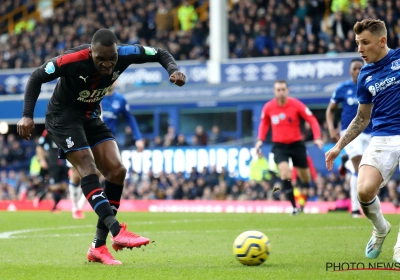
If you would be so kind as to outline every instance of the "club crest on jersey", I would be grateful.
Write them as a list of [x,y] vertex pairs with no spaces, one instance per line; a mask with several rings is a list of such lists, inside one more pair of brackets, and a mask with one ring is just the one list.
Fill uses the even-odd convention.
[[283,120],[285,119],[286,115],[284,113],[280,113],[279,116],[280,119]]
[[376,91],[375,86],[371,85],[371,87],[370,85],[368,89],[372,96],[375,96],[376,95]]
[[116,100],[114,101],[113,101],[112,105],[111,105],[113,109],[119,109],[120,107],[120,103]]
[[349,97],[348,99],[347,97],[347,101],[346,99],[348,105],[350,106],[354,105],[358,103],[358,99],[357,98]]
[[45,69],[44,69],[47,74],[51,74],[55,72],[55,67],[53,62],[48,62],[45,67]]
[[112,77],[111,81],[115,81],[120,75],[120,72],[119,74],[120,71],[116,71],[118,72],[114,72]]
[[400,69],[400,59],[396,59],[398,60],[393,61],[391,67],[392,70],[396,70]]
[[68,148],[72,148],[70,147],[74,146],[74,143],[71,139],[71,137],[70,137],[66,139],[66,141]]

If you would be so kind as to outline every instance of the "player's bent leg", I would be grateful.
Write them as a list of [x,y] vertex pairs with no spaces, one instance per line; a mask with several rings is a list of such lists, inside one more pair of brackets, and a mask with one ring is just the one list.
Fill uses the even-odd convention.
[[120,265],[123,263],[120,261],[115,259],[111,254],[105,244],[99,248],[95,248],[91,246],[90,247],[87,253],[87,259],[91,262],[98,262],[102,263],[106,265]]
[[[87,200],[85,196],[81,190],[81,194],[78,200],[77,205],[78,213],[79,211],[82,215],[83,218],[84,216],[82,209],[84,208],[84,207],[87,201]],[[76,175],[79,181],[79,187],[80,185],[80,178],[78,173],[77,172],[75,168],[74,167],[75,172],[74,173],[78,175]],[[99,177],[103,174],[99,173],[101,172],[97,170],[97,173]]]
[[297,167],[296,167],[298,174],[299,177],[302,184],[301,192],[303,197],[300,201],[300,208],[302,212],[304,208],[308,197],[307,196],[311,181],[311,175],[310,170],[309,168]]
[[[285,194],[287,198],[290,202],[293,208],[291,216],[295,216],[299,214],[299,211],[296,205],[296,203],[294,195],[294,191],[293,186],[291,180],[291,172],[288,161],[282,161],[278,163],[278,169],[282,183],[282,190]],[[279,190],[279,188],[277,189],[274,187],[273,193]]]
[[79,208],[82,212],[82,208],[83,210],[85,203],[86,205],[87,200],[84,194],[82,194],[78,201],[78,210]]
[[350,189],[351,209],[351,217],[356,218],[362,217],[361,216],[360,207],[358,199],[357,189],[358,171],[362,156],[361,155],[357,155],[352,157],[351,160],[353,167],[354,171],[351,176],[350,181]]
[[[82,207],[79,203],[82,196],[83,196],[80,184],[80,178],[79,174],[76,169],[71,165],[69,172],[69,186],[70,197],[72,204],[72,215],[74,219],[82,219],[85,217],[82,211]],[[86,202],[86,197],[85,200]]]
[[[118,150],[113,145],[114,140],[107,140],[95,145],[92,149],[97,165],[98,170],[102,170],[103,172],[107,172],[107,178],[111,177],[115,180],[121,180],[115,177],[121,176],[121,170],[118,166],[119,159],[115,157],[114,153]],[[95,237],[93,243],[93,247],[98,247],[106,244],[106,241],[109,231],[107,227],[101,219],[98,219]],[[109,187],[109,182],[106,178],[104,192],[108,199],[114,215],[116,215],[119,207],[122,191],[119,195],[114,192],[116,191]],[[104,158],[104,149],[110,149],[111,153],[109,158]],[[114,173],[108,170],[108,169],[115,169],[119,171]],[[102,161],[107,161],[111,160],[112,165],[110,168],[110,163]]]
[[396,245],[394,246],[394,250],[393,261],[397,263],[400,263],[400,249],[399,238],[398,241]]
[[383,181],[382,175],[378,169],[373,166],[364,164],[360,167],[358,179],[357,184],[357,189],[358,197],[360,201],[365,202],[372,201],[376,196]]
[[[97,164],[97,167],[104,176],[106,180],[105,183],[105,189],[104,191],[109,200],[109,202],[114,213],[116,215],[119,207],[123,189],[123,186],[126,174],[126,169],[122,162],[118,148],[114,140],[110,141],[105,141],[100,143],[93,148],[92,149],[95,160]],[[120,230],[119,234],[111,238],[113,247],[116,251],[121,250],[124,248],[133,248],[148,244],[150,241],[148,238],[142,237],[126,229],[126,224],[123,222],[120,226]],[[99,221],[97,227],[102,230],[101,220]]]
[[365,253],[367,258],[377,258],[382,250],[382,245],[391,229],[391,225],[383,216],[381,209],[380,201],[377,195],[379,188],[383,182],[383,179],[380,171],[375,167],[368,165],[362,165],[359,170],[358,185],[358,196],[361,207],[365,215],[370,221],[374,227],[372,234],[372,236],[367,244]]
[[299,177],[302,182],[302,183],[306,184],[310,184],[311,180],[311,176],[309,168],[296,167],[298,174]]
[[79,174],[76,168],[72,167],[70,169],[70,180],[73,184],[78,185],[80,185],[80,181],[81,179]]
[[113,183],[122,185],[125,179],[126,174],[127,170],[123,164],[118,147],[114,140],[108,140],[110,141],[105,141],[98,144],[92,148],[93,155],[98,169],[105,178],[108,181]]
[[[283,162],[279,162],[278,165],[277,165],[280,176],[280,178],[282,181],[283,182],[289,180],[290,182],[291,175],[290,166],[289,168],[289,163],[286,161],[281,161]],[[273,190],[273,193],[280,190],[279,186],[275,186]],[[284,186],[282,183],[282,187],[284,188]]]
[[97,171],[92,152],[88,148],[67,153],[67,158],[77,170],[82,178],[81,181],[82,190],[91,206],[100,219],[104,223],[115,237],[120,231],[120,226],[118,222],[115,218],[115,216],[107,198],[105,195],[103,190],[100,185],[99,176],[97,175]]

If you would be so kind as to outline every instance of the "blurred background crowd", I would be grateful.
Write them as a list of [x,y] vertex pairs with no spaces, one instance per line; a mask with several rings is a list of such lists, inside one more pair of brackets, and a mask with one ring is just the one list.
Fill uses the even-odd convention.
[[[0,65],[2,69],[10,68],[15,69],[40,66],[50,58],[62,54],[66,49],[83,44],[90,43],[92,35],[97,29],[107,27],[115,32],[121,43],[149,45],[167,49],[178,60],[206,60],[209,56],[209,28],[208,1],[170,0],[159,0],[149,1],[105,0],[77,1],[72,0],[63,2],[55,11],[54,15],[40,22],[29,20],[17,24],[13,33],[3,35],[0,40]],[[379,18],[385,21],[388,31],[388,45],[395,48],[400,44],[400,1],[383,0],[371,1],[360,0],[356,1],[294,0],[231,0],[229,7],[229,58],[235,58],[351,52],[357,51],[352,28],[355,22],[364,18]],[[4,0],[0,8],[0,17],[29,1],[25,0]],[[8,94],[22,93],[22,88]],[[15,13],[15,21],[22,13]],[[7,21],[0,28],[6,30]],[[0,94],[5,92],[0,89]]]
[[[156,174],[149,172],[145,174],[138,174],[132,171],[127,177],[123,194],[123,199],[139,199],[143,200],[164,199],[169,200],[173,199],[204,200],[266,200],[273,201],[286,200],[285,194],[281,192],[272,194],[273,187],[282,184],[277,173],[277,168],[268,162],[268,156],[261,153],[253,157],[249,166],[250,171],[249,180],[236,179],[234,175],[229,173],[223,168],[218,172],[214,165],[204,169],[200,172],[193,167],[190,173],[183,172],[167,174],[163,172]],[[6,138],[0,135],[0,200],[18,200],[27,190],[27,199],[33,199],[43,184],[48,184],[47,179],[39,176],[40,171],[35,154],[35,148],[37,144],[37,137],[28,142],[19,139],[11,132]],[[311,201],[336,201],[342,205],[350,206],[349,196],[350,186],[350,173],[343,176],[333,172],[325,176],[316,172],[315,167],[310,166],[314,181],[304,197],[301,193],[302,186],[294,171],[293,178],[296,186],[296,198]],[[400,191],[400,186],[396,180],[391,180],[386,187],[382,188],[379,194],[381,201],[391,202],[398,206],[398,198]],[[180,147],[180,140],[170,140],[166,134],[165,136],[156,137],[162,141],[159,148]],[[124,144],[121,148],[134,148],[134,142]],[[306,141],[307,131],[304,131],[303,136]],[[186,146],[198,146],[184,142]],[[199,137],[194,133],[193,138]],[[216,145],[205,143],[209,146]]]
[[[90,43],[92,35],[97,29],[107,27],[115,32],[121,43],[149,45],[167,49],[178,60],[207,60],[209,56],[209,1],[167,0],[134,0],[93,0],[89,1],[69,0],[59,5],[52,16],[40,22],[29,20],[19,22],[12,30],[8,30],[7,21],[0,23],[0,69],[16,69],[38,67],[51,58],[74,46]],[[400,0],[354,1],[294,0],[230,0],[228,9],[229,29],[229,58],[260,57],[355,52],[356,48],[352,27],[356,21],[371,17],[384,20],[388,30],[388,45],[396,49],[400,44]],[[285,199],[283,194],[271,194],[273,184],[280,184],[272,167],[265,165],[266,158],[261,155],[253,161],[264,161],[258,166],[254,163],[251,172],[253,177],[247,181],[237,180],[223,170],[219,172],[213,166],[200,172],[194,170],[189,174],[180,173],[174,174],[143,174],[129,173],[122,198],[129,199],[275,200]],[[37,170],[32,170],[37,138],[29,142],[21,141],[11,132],[7,137],[0,135],[0,199],[18,199],[18,194],[25,189],[29,190],[28,197],[33,198],[39,180]],[[160,135],[153,139],[146,139],[146,147],[207,146],[224,143],[229,140],[220,137],[218,126],[214,126],[212,131],[204,131],[200,125],[191,136],[176,134],[172,127],[166,135]],[[332,173],[325,177],[318,174],[314,177],[314,187],[309,190],[308,199],[314,201],[336,201],[349,197],[349,177]],[[391,201],[397,205],[400,188],[397,181],[393,180],[380,193],[381,201]],[[3,0],[0,6],[0,18],[24,4],[32,3],[28,10],[38,3],[25,0]],[[0,95],[21,94],[25,90],[15,87],[9,92],[0,84]],[[134,147],[131,137],[118,141],[123,148]],[[330,142],[325,123],[321,126],[324,142]],[[312,140],[312,135],[306,125],[304,140]],[[22,15],[22,11],[13,14],[13,20],[17,21]]]

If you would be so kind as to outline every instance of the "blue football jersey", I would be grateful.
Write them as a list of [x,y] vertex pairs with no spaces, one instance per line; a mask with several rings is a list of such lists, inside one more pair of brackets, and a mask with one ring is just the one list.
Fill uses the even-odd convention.
[[117,123],[119,115],[122,114],[127,121],[129,125],[136,140],[142,139],[142,136],[135,118],[129,111],[129,105],[126,100],[124,96],[115,92],[111,95],[105,95],[101,102],[102,114],[104,123],[107,125],[114,135],[116,134],[117,130]]
[[[331,98],[331,102],[336,104],[342,103],[341,124],[342,130],[346,129],[357,114],[358,106],[357,90],[357,86],[351,79],[340,84],[333,93]],[[370,134],[372,130],[372,124],[371,122],[364,131],[364,133]]]
[[400,70],[400,50],[390,50],[388,54],[378,62],[365,65],[361,70],[358,79],[358,98],[360,103],[363,104],[373,103],[372,116],[371,116],[373,127],[372,136],[385,136],[400,135]]

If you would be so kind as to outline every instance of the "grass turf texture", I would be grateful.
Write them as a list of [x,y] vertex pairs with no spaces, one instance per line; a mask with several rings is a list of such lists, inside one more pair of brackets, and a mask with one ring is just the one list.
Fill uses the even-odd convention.
[[[0,212],[0,279],[175,279],[374,279],[378,277],[382,279],[399,279],[400,271],[350,271],[338,272],[326,271],[326,262],[360,262],[365,264],[377,262],[392,263],[393,247],[396,241],[398,228],[398,215],[385,215],[392,225],[392,231],[386,239],[382,252],[378,259],[370,260],[364,257],[365,246],[371,235],[372,227],[367,219],[352,219],[348,213],[338,213],[315,215],[308,214],[292,217],[287,214],[230,214],[176,213],[118,213],[118,220],[127,222],[129,229],[154,241],[144,248],[113,252],[109,238],[107,243],[111,253],[124,264],[115,268],[97,263],[88,263],[86,257],[87,250],[94,236],[96,218],[94,213],[86,213],[86,218],[82,220],[73,220],[69,212],[62,212],[56,215],[48,212]],[[260,266],[248,267],[241,264],[234,258],[232,250],[233,242],[238,235],[247,230],[258,230],[265,233],[271,241],[272,252],[268,260]],[[7,238],[5,232],[18,231]]]

